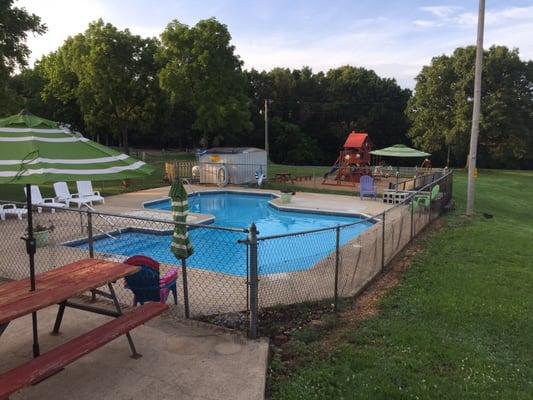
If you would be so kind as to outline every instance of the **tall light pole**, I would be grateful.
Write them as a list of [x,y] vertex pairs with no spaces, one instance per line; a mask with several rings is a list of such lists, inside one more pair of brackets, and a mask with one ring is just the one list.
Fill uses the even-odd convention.
[[265,148],[267,160],[268,162],[269,156],[269,149],[268,130],[268,103],[272,100],[266,99],[264,101],[264,114],[265,134]]
[[476,166],[477,152],[479,129],[481,98],[481,83],[482,71],[483,49],[484,22],[485,10],[485,0],[479,0],[478,23],[475,68],[474,92],[470,147],[468,165],[468,178],[467,197],[466,214],[471,217],[474,213],[475,176]]

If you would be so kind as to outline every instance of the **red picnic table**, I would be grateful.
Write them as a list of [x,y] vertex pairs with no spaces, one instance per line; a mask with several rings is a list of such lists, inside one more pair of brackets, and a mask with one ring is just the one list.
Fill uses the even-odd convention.
[[[40,381],[58,372],[65,366],[100,347],[119,336],[126,334],[133,358],[139,358],[129,331],[162,313],[169,306],[159,303],[148,303],[124,314],[116,296],[112,283],[119,279],[137,272],[139,267],[115,262],[96,259],[85,259],[36,275],[36,289],[31,292],[29,279],[0,284],[0,337],[11,321],[23,316],[34,313],[51,305],[58,304],[59,308],[52,333],[56,335],[59,331],[65,308],[70,307],[116,318],[100,326],[45,353],[22,365],[0,375],[0,400],[7,399],[9,395],[26,386]],[[90,290],[113,301],[115,310],[111,310],[90,304],[76,302],[70,299]],[[107,285],[109,293],[97,289]],[[39,354],[37,341],[34,346]]]

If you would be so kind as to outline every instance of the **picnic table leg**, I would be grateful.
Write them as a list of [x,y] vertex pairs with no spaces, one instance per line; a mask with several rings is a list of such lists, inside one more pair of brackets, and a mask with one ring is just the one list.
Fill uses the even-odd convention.
[[51,335],[57,335],[61,332],[59,332],[64,313],[66,305],[66,301],[59,304],[58,314],[57,312],[57,314],[55,323]]
[[[123,314],[120,304],[117,299],[115,291],[113,287],[112,283],[108,283],[108,286],[110,294],[116,309],[117,313],[121,315]],[[129,332],[126,335],[130,348],[130,349],[132,353],[131,358],[136,359],[140,358],[143,356],[142,355],[138,353],[136,349],[132,338]]]

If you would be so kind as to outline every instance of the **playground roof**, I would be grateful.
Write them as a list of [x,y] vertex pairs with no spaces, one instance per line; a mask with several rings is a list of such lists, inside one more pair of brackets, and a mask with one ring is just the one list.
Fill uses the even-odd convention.
[[377,150],[371,151],[370,154],[379,156],[396,157],[427,157],[431,155],[430,153],[423,152],[419,150],[411,148],[402,144],[398,144],[385,148]]
[[362,147],[365,142],[368,138],[368,134],[366,133],[360,132],[358,133],[354,131],[352,131],[349,135],[344,144],[344,148],[358,148]]

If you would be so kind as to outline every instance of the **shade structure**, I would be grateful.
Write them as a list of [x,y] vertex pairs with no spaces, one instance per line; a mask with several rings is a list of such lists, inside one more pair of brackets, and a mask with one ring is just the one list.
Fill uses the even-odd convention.
[[0,119],[0,183],[21,184],[40,184],[61,181],[90,180],[117,180],[131,178],[139,178],[152,173],[153,169],[145,163],[90,140],[78,133],[53,121],[38,117],[26,112],[22,112],[9,117]]
[[176,257],[181,260],[182,271],[183,291],[185,315],[188,319],[189,315],[188,288],[187,278],[186,259],[193,254],[193,248],[189,238],[186,220],[188,213],[188,195],[179,177],[173,183],[168,194],[171,199],[173,220],[178,223],[175,224],[171,244],[171,250]]
[[401,144],[397,144],[392,146],[385,148],[377,150],[371,151],[370,154],[378,156],[390,157],[405,158],[416,158],[427,157],[432,154],[415,149],[409,147]]
[[[110,180],[142,177],[153,172],[153,168],[128,156],[96,143],[56,122],[35,116],[26,111],[0,120],[0,184],[26,184],[28,217],[28,236],[24,238],[29,259],[30,279],[30,290],[35,290],[35,260],[36,246],[33,230],[32,206],[30,185],[64,181],[89,180]],[[40,355],[38,338],[37,313],[32,313],[33,350],[34,358]]]

